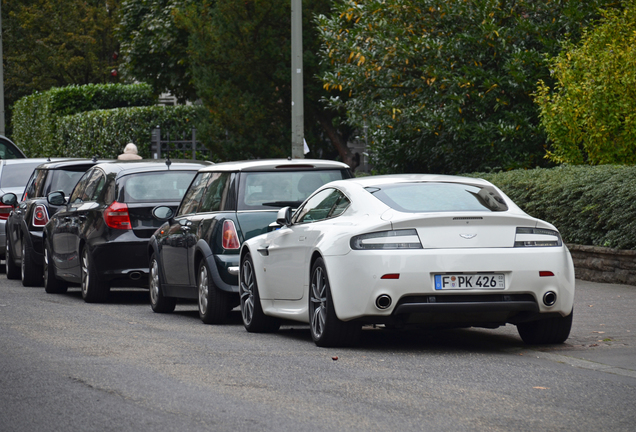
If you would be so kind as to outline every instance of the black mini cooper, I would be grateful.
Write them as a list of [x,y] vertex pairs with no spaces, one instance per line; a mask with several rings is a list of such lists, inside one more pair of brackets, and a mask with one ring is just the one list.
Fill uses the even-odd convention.
[[28,181],[20,203],[16,194],[12,193],[6,193],[0,198],[1,204],[10,205],[13,209],[6,223],[6,275],[8,279],[22,279],[23,286],[41,286],[43,280],[42,276],[43,256],[42,234],[44,227],[48,221],[61,207],[48,202],[46,196],[51,192],[58,191],[63,192],[65,196],[69,196],[82,175],[90,168],[97,163],[97,159],[70,159],[48,162],[38,165]]
[[230,310],[239,304],[238,290],[239,254],[241,242],[275,228],[278,209],[288,206],[296,208],[317,188],[331,181],[350,178],[351,172],[348,166],[342,163],[324,160],[297,159],[293,160],[278,159],[219,163],[203,169],[196,176],[185,195],[176,213],[165,207],[159,207],[154,210],[155,217],[168,219],[150,239],[146,258],[150,261],[149,282],[151,308],[156,312],[169,313],[175,309],[177,298],[198,299],[199,316],[204,323],[219,323],[224,321]]
[[202,161],[176,161],[140,160],[136,161],[117,161],[95,165],[83,175],[67,201],[62,192],[52,192],[47,197],[49,204],[63,206],[46,224],[43,235],[44,249],[44,278],[45,290],[50,293],[65,292],[69,283],[80,284],[83,298],[87,302],[102,302],[106,300],[111,286],[140,287],[147,286],[149,262],[147,252],[148,240],[161,223],[151,213],[156,206],[175,210],[198,170],[213,163]]

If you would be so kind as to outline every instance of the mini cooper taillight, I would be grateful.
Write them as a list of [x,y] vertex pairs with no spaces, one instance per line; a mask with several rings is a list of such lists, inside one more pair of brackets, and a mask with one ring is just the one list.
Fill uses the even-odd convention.
[[35,208],[33,213],[32,222],[32,226],[37,227],[41,227],[45,226],[49,219],[48,212],[44,205],[39,204]]
[[235,226],[233,221],[229,220],[225,220],[223,224],[223,232],[222,245],[224,249],[239,249],[240,244]]
[[414,229],[397,230],[376,232],[356,236],[351,239],[350,244],[351,248],[355,250],[404,249],[422,249],[422,245],[416,230]]
[[128,207],[125,203],[121,203],[114,201],[104,212],[104,219],[107,226],[111,228],[118,229],[132,229],[131,223],[128,211]]

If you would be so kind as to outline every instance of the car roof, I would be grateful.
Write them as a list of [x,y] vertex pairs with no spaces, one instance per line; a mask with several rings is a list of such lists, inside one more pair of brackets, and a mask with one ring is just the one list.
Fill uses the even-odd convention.
[[37,169],[50,169],[48,170],[62,169],[66,167],[80,166],[84,165],[88,165],[106,162],[111,161],[109,160],[85,159],[79,158],[70,158],[68,159],[54,160],[50,160],[37,166],[36,170]]
[[289,169],[305,170],[324,169],[348,169],[349,166],[341,162],[327,160],[313,159],[260,159],[256,160],[249,160],[226,162],[217,163],[201,171],[273,171]]
[[18,158],[26,158],[26,156],[22,150],[10,139],[4,135],[0,134],[0,140],[1,144],[7,147],[11,147],[19,156]]
[[164,170],[192,170],[197,171],[214,163],[208,161],[188,160],[181,160],[177,159],[173,160],[143,159],[141,160],[118,160],[100,163],[97,165],[107,173],[115,173],[119,176],[131,173],[159,171]]
[[419,182],[456,183],[487,186],[491,186],[491,183],[483,179],[469,177],[448,175],[426,174],[396,174],[392,175],[384,175],[360,177],[340,181],[353,182],[357,183],[362,187],[380,187],[380,186],[400,183]]
[[51,158],[18,158],[14,159],[0,159],[0,166],[8,165],[31,164],[35,163],[39,163],[39,164],[51,161]]

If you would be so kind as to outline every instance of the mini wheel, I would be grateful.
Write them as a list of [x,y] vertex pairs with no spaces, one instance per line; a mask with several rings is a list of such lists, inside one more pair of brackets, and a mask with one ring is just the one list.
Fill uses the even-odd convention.
[[54,265],[51,259],[50,246],[49,248],[48,240],[45,240],[44,245],[43,277],[44,281],[45,292],[50,293],[63,293],[67,292],[67,282],[57,279],[55,273]]
[[205,259],[202,259],[199,264],[197,284],[198,290],[198,300],[199,314],[202,321],[206,324],[218,324],[224,322],[228,315],[229,311],[229,297],[227,293],[217,288],[213,281]]
[[21,274],[22,283],[24,287],[42,286],[43,282],[43,272],[41,266],[36,264],[33,248],[27,246],[26,238],[22,238],[22,242]]

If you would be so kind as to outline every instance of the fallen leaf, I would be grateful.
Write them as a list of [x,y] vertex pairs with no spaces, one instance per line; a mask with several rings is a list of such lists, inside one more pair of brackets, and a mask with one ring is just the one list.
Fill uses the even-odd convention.
[[589,307],[593,307],[593,305],[589,305]]
[[603,331],[593,331],[593,333],[602,334],[606,333]]
[[337,356],[333,356],[332,359],[333,361],[337,361],[338,359],[338,357]]
[[599,345],[597,344],[592,344],[588,346],[592,347],[596,347]]
[[536,386],[532,388],[537,389],[543,389],[541,390],[550,389],[546,387]]

